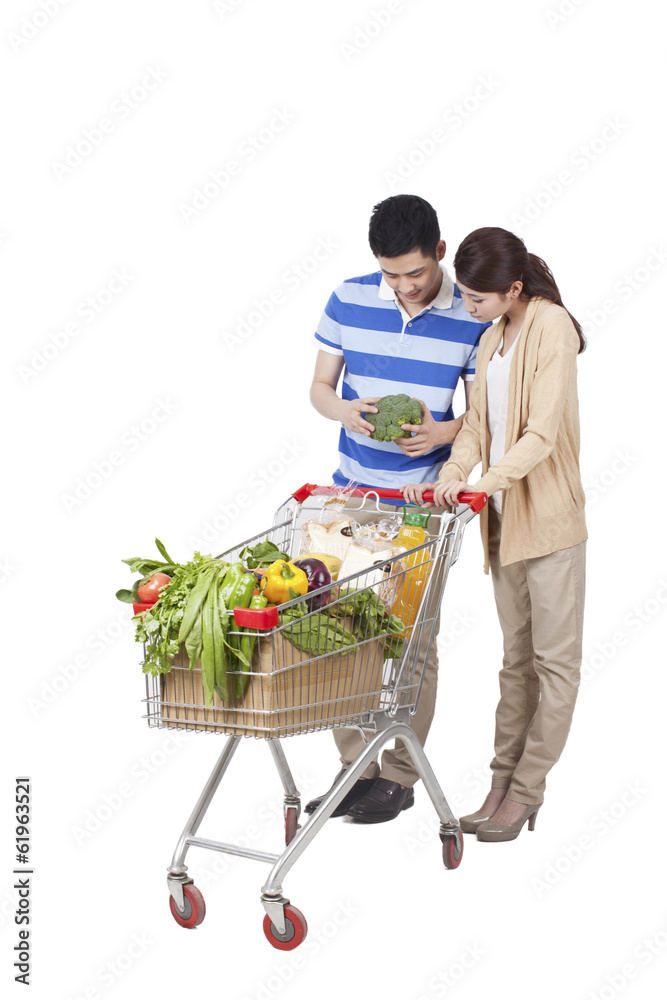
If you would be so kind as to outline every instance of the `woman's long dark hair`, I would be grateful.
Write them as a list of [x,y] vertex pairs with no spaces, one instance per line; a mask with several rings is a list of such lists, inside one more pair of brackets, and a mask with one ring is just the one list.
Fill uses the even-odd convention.
[[[565,308],[558,287],[548,266],[542,259],[528,252],[522,239],[509,231],[496,227],[486,227],[475,230],[466,237],[456,251],[454,264],[457,280],[469,288],[479,292],[494,292],[506,295],[514,281],[522,281],[523,287],[520,297],[524,301],[535,296],[540,296]],[[586,348],[586,342],[581,326],[568,311],[580,341],[579,354]]]

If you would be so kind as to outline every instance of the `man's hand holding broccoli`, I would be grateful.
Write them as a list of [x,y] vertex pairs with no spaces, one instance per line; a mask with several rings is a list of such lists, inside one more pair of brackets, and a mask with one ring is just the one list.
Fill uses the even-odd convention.
[[[407,456],[416,457],[426,454],[435,448],[452,441],[461,427],[461,418],[442,422],[435,420],[425,402],[403,394],[384,396],[377,401],[376,413],[366,413],[366,427],[371,425],[375,428],[369,437],[376,440],[393,441]],[[368,433],[365,427],[363,432]]]
[[337,400],[336,407],[338,412],[334,415],[334,419],[339,419],[349,431],[372,437],[374,425],[370,423],[363,417],[378,413],[375,405],[381,397],[364,397],[351,400]]

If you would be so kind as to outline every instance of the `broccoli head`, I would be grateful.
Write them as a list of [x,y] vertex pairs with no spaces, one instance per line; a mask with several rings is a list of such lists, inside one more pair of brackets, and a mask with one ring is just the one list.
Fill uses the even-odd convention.
[[391,442],[397,438],[406,436],[406,432],[401,429],[401,424],[409,424],[418,425],[422,423],[420,403],[406,394],[397,394],[384,396],[376,404],[378,413],[365,413],[365,419],[376,428],[370,437],[375,440]]

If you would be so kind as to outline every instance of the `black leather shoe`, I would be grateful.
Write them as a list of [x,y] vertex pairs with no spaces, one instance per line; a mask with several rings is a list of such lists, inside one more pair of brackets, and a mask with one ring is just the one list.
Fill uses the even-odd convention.
[[[346,815],[350,807],[369,791],[375,783],[375,779],[359,779],[346,794],[331,815],[332,818]],[[323,795],[313,799],[308,802],[305,807],[305,812],[309,814],[314,812],[328,792]],[[343,776],[346,769],[342,769],[335,777],[331,787],[332,789]]]
[[395,782],[381,777],[375,780],[373,787],[348,810],[347,815],[357,822],[372,823],[378,823],[392,820],[398,816],[400,812],[411,807],[414,803],[414,791],[412,787],[406,788]]

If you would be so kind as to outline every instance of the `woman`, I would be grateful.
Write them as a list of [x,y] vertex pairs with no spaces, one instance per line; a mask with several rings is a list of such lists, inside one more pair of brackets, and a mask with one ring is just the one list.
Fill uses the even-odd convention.
[[[586,347],[581,328],[564,307],[551,271],[540,258],[528,253],[522,239],[503,229],[486,227],[472,232],[459,247],[454,261],[457,283],[468,313],[482,321],[499,320],[481,337],[469,409],[446,464],[440,470],[438,483],[432,485],[435,505],[455,504],[461,491],[486,491],[490,499],[480,518],[487,574],[490,568],[504,642],[491,788],[479,811],[461,818],[461,827],[484,841],[514,840],[527,821],[531,830],[543,799],[546,775],[561,754],[569,731],[578,688],[581,657],[585,571],[585,539],[584,494],[579,471],[579,424],[575,358]],[[420,503],[427,483],[402,488],[407,500]],[[470,486],[468,476],[481,460],[483,477]]]

